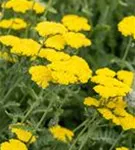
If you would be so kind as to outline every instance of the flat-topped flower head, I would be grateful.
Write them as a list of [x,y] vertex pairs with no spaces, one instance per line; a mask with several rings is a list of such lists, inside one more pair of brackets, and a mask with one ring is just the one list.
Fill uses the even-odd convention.
[[39,14],[44,12],[45,10],[45,6],[38,2],[31,1],[25,0],[10,0],[8,1],[4,4],[1,6],[4,7],[6,9],[14,9],[12,10],[18,13],[25,13],[29,10],[34,10],[35,12],[35,13]]
[[66,32],[68,33],[63,34],[65,40],[67,45],[68,45],[73,48],[78,49],[82,47],[86,47],[91,45],[91,40],[87,38],[84,34],[80,33],[70,32]]
[[134,73],[130,71],[122,70],[121,70],[117,72],[117,78],[123,82],[124,83],[130,86],[131,87],[133,83],[134,75]]
[[92,28],[91,27],[88,23],[88,20],[86,18],[71,14],[70,15],[66,15],[62,18],[62,22],[64,25],[65,26],[69,29],[68,30],[77,32],[82,30],[87,31],[88,31]]
[[38,23],[35,29],[36,29],[39,34],[39,35],[44,37],[45,36],[59,34],[63,34],[67,32],[67,29],[64,27],[65,26],[60,23],[48,21],[44,21],[39,23]]
[[112,99],[102,99],[102,98],[98,100],[94,98],[90,97],[87,97],[86,99],[85,97],[84,104],[90,107],[92,107],[96,108],[101,115],[107,120],[111,120],[114,124],[121,126],[123,130],[126,130],[135,129],[135,118],[132,114],[128,113],[125,109],[127,106],[126,102],[124,101],[123,97],[116,97]]
[[17,30],[23,29],[27,27],[27,23],[22,19],[18,18],[13,18],[9,19],[4,19],[0,21],[0,28],[8,29],[12,29]]
[[72,131],[66,128],[59,126],[61,125],[57,125],[55,126],[54,126],[49,129],[52,134],[54,137],[55,138],[58,140],[59,140],[66,143],[72,141],[74,134]]
[[114,77],[116,75],[115,71],[112,70],[106,67],[107,68],[101,68],[96,70],[96,74],[99,75],[107,76],[110,77]]
[[32,134],[32,132],[25,128],[27,127],[27,126],[23,124],[19,123],[12,125],[10,127],[11,132],[16,134],[17,138],[22,141],[26,143],[29,143],[27,142],[32,143],[36,141],[36,137]]
[[76,56],[72,56],[71,58],[70,56],[70,59],[63,61],[58,61],[52,62],[52,63],[48,65],[48,67],[51,71],[52,77],[54,83],[64,84],[65,85],[72,84],[85,83],[90,79],[92,75],[92,71],[89,67],[86,61],[80,57]]
[[0,146],[0,150],[28,150],[28,149],[24,143],[18,140],[14,139],[10,139],[9,141],[5,142],[3,142]]
[[123,34],[121,35],[128,36],[133,36],[131,37],[135,38],[135,16],[129,16],[124,18],[119,22],[118,26],[118,30]]
[[31,81],[32,79],[35,83],[36,81],[36,84],[43,88],[47,88],[45,87],[49,86],[49,83],[52,79],[51,73],[49,69],[45,66],[40,65],[38,66],[34,66],[30,67],[29,72],[31,75]]
[[37,55],[39,50],[41,46],[40,44],[32,39],[21,39],[20,37],[20,41],[14,45],[11,49],[11,53],[19,55],[28,56],[33,56]]
[[0,43],[1,43],[6,46],[11,46],[12,47],[16,45],[16,44],[20,42],[20,38],[16,36],[10,35],[2,35],[4,36],[0,36]]
[[[127,78],[125,83],[122,75],[118,78],[114,76],[118,73],[116,73],[112,70],[108,68],[102,68],[104,69],[100,68],[102,69],[98,69],[96,72],[97,75],[93,76],[91,80],[93,82],[97,84],[94,88],[94,89],[100,96],[105,98],[121,96],[126,96],[126,94],[128,94],[132,90],[130,86],[129,87],[129,82],[131,83],[131,79],[130,81],[127,81]],[[120,78],[121,76],[121,80]]]
[[38,55],[39,57],[44,58],[51,62],[60,61],[64,61],[70,59],[70,55],[67,54],[63,52],[58,52],[53,49],[49,48],[43,48],[45,49],[41,49]]
[[66,44],[66,42],[63,37],[62,35],[55,35],[50,37],[45,41],[45,45],[46,47],[55,48],[57,50],[63,50]]

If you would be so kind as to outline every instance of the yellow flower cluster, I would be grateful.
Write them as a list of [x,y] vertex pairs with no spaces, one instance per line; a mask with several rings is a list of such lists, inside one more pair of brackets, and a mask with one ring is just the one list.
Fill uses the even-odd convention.
[[40,87],[45,88],[49,85],[49,83],[52,79],[51,73],[49,69],[45,66],[40,66],[42,65],[38,66],[33,66],[29,69],[29,73],[33,76],[32,77],[31,79],[37,83]]
[[117,125],[120,125],[123,129],[124,130],[135,129],[135,116],[134,116],[126,111],[126,109],[127,105],[125,100],[124,99],[124,95],[125,97],[127,93],[131,91],[130,85],[131,87],[133,80],[133,73],[129,71],[123,70],[117,71],[119,72],[114,72],[114,71],[108,68],[101,68],[96,71],[96,75],[92,77],[92,81],[97,84],[99,84],[94,87],[94,90],[100,95],[100,99],[98,100],[94,98],[90,97],[85,98],[84,103],[84,105],[86,105],[90,107],[95,107],[105,119],[110,120]]
[[64,84],[64,85],[76,83],[85,83],[88,81],[92,74],[92,72],[89,67],[87,63],[81,58],[77,56],[73,56],[68,59],[63,61],[54,61],[46,66],[32,66],[29,70],[29,72],[32,76],[32,80],[36,82],[37,84],[43,88],[47,87],[49,85],[48,82],[50,82],[50,81],[54,83]]
[[45,36],[53,35],[58,34],[62,34],[68,31],[67,30],[65,27],[63,27],[65,26],[60,23],[58,23],[50,21],[44,21],[39,23],[38,23],[35,29],[38,31],[39,35],[44,37]]
[[12,47],[18,43],[19,43],[20,39],[21,38],[11,35],[2,35],[4,36],[0,36],[0,41],[3,45],[7,46],[11,46]]
[[22,19],[18,18],[13,18],[15,19],[4,19],[0,21],[0,28],[8,29],[12,29],[17,30],[23,29],[27,27],[27,23]]
[[133,83],[134,74],[131,72],[125,70],[121,70],[117,72],[117,78],[123,82],[124,83],[131,87]]
[[54,126],[49,129],[52,134],[54,137],[55,138],[58,140],[59,140],[66,143],[72,141],[72,139],[74,135],[74,133],[70,130],[66,128],[59,126],[61,125],[57,125],[55,126]]
[[88,23],[88,20],[86,18],[77,16],[78,15],[74,15],[70,14],[72,15],[67,15],[62,18],[62,22],[64,25],[65,26],[69,29],[67,30],[78,32],[82,30],[87,31],[88,31],[92,28],[91,27]]
[[39,57],[44,58],[51,62],[60,61],[64,61],[70,59],[70,55],[67,54],[63,52],[58,52],[53,49],[49,48],[44,48],[46,49],[41,49],[38,55]]
[[13,9],[13,11],[18,12],[25,13],[29,10],[33,10],[38,14],[40,14],[44,12],[45,10],[45,6],[43,6],[43,5],[39,3],[34,1],[22,0],[10,0],[8,1],[4,4],[1,6],[4,7],[6,9]]
[[18,139],[10,139],[9,141],[1,143],[0,146],[0,150],[28,150],[27,146],[25,145],[28,143],[30,144],[36,141],[36,137],[32,134],[32,132],[27,129],[25,129],[29,127],[25,125],[20,123],[18,123],[13,125],[12,125],[8,128],[12,131],[11,132],[16,134],[17,138]]
[[120,125],[123,129],[124,130],[135,129],[135,116],[134,116],[126,111],[125,109],[127,106],[126,102],[125,101],[124,99],[123,101],[123,97],[119,97],[111,99],[102,99],[102,98],[99,100],[89,97],[87,97],[86,99],[85,97],[84,104],[88,106],[92,106],[96,108],[105,119],[110,120],[117,125]]
[[[125,95],[131,91],[131,89],[129,85],[130,83],[130,86],[133,79],[133,73],[128,71],[121,71],[117,72],[117,76],[115,78],[116,73],[112,70],[107,68],[100,68],[102,69],[98,69],[96,72],[97,75],[93,76],[91,80],[93,82],[97,84],[99,84],[94,87],[94,89],[100,96],[105,98],[121,96],[127,96]],[[124,76],[128,74],[128,79],[125,79],[127,76]],[[120,74],[123,73],[125,74],[123,75]]]
[[11,132],[16,134],[17,138],[23,142],[27,143],[29,143],[27,142],[32,143],[36,141],[36,137],[29,131],[25,129],[26,127],[26,125],[18,123],[14,125],[12,125],[10,126]]
[[33,56],[37,55],[38,52],[41,46],[41,45],[32,39],[22,39],[20,38],[19,42],[11,48],[11,53],[23,55],[29,56]]
[[48,67],[51,71],[52,77],[53,77],[53,81],[54,83],[58,83],[68,85],[66,84],[81,83],[86,83],[88,81],[92,74],[92,72],[89,68],[88,64],[81,58],[77,56],[72,56],[71,58],[66,61],[60,61],[54,62],[48,65]]
[[117,148],[115,149],[117,150],[130,150],[126,147],[119,147]]
[[21,38],[11,35],[7,35],[3,36],[0,36],[0,42],[5,45],[8,46],[12,47],[11,48],[10,52],[14,54],[23,55],[29,56],[33,56],[37,55],[39,50],[41,46],[40,44],[32,39],[25,39]]
[[[51,22],[49,21],[45,21],[38,23],[35,29],[38,31],[39,35],[44,37],[45,35],[47,38],[47,40],[45,42],[45,46],[47,47],[54,48],[57,50],[63,50],[66,45],[67,45],[73,48],[77,49],[83,47],[89,46],[91,45],[91,41],[82,33],[80,33],[77,31],[86,30],[84,31],[88,31],[92,28],[91,27],[88,23],[87,19],[82,17],[80,17],[76,15],[66,15],[68,16],[64,16],[62,20],[62,23]],[[76,31],[79,33],[73,32]],[[74,19],[75,17],[75,21]]]
[[45,46],[48,47],[54,48],[58,50],[60,50],[64,49],[65,45],[66,45],[66,41],[64,39],[62,35],[58,34],[59,35],[55,35],[53,36],[48,38],[45,42]]
[[135,23],[135,16],[129,16],[124,18],[119,22],[118,26],[118,30],[123,34],[121,35],[128,36],[133,36],[131,37],[135,38],[135,27],[134,29]]
[[68,45],[72,47],[77,49],[83,46],[86,47],[91,45],[91,41],[88,39],[87,39],[85,35],[81,33],[69,32],[68,32],[63,35],[63,36],[67,44]]
[[0,150],[28,150],[28,149],[25,144],[18,140],[14,139],[11,139],[7,142],[3,142],[0,146]]

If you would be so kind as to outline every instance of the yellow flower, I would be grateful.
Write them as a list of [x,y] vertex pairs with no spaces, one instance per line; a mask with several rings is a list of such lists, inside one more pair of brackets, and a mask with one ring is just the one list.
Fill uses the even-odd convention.
[[135,27],[134,29],[135,23],[135,16],[129,16],[124,18],[119,22],[118,26],[118,30],[123,34],[121,35],[128,36],[133,36],[134,39],[135,37]]
[[37,55],[39,50],[40,50],[41,45],[32,39],[20,39],[20,42],[16,43],[11,49],[11,53],[17,54],[20,55],[33,56]]
[[81,33],[68,32],[64,34],[63,35],[67,45],[71,46],[72,47],[77,49],[83,47],[90,46],[91,44],[91,42],[88,38],[87,39],[85,35]]
[[43,49],[41,49],[38,55],[39,57],[44,58],[51,62],[58,61],[64,61],[70,59],[70,55],[67,54],[63,52],[58,52],[53,49],[47,48]]
[[18,43],[20,42],[20,38],[12,35],[3,35],[5,36],[0,36],[0,41],[3,45],[10,46],[14,46]]
[[126,86],[122,88],[121,87],[109,86],[98,85],[94,87],[94,90],[102,97],[107,98],[112,97],[123,96],[127,96],[125,95],[131,91],[131,89],[127,86]]
[[68,85],[66,84],[81,83],[86,83],[88,81],[92,74],[92,72],[85,60],[84,60],[81,58],[77,56],[71,56],[73,57],[69,57],[71,58],[65,61],[58,61],[52,62],[52,63],[48,65],[48,67],[51,71],[52,76],[53,80],[54,83],[58,83]]
[[99,75],[107,76],[110,77],[114,77],[116,74],[114,71],[108,68],[101,68],[97,70],[96,69],[96,74]]
[[64,40],[62,35],[56,35],[49,37],[45,42],[45,46],[47,47],[54,48],[58,50],[60,50],[64,49],[64,48],[66,44],[65,40]]
[[121,70],[117,72],[117,78],[123,82],[124,83],[131,87],[131,86],[133,82],[134,75],[133,72],[128,71],[124,70]]
[[36,141],[36,137],[29,131],[23,128],[26,126],[23,124],[18,123],[14,125],[11,125],[10,130],[11,128],[11,132],[16,134],[18,139],[26,143],[28,143],[26,142],[32,143]]
[[[45,6],[42,3],[39,3],[39,2],[31,2],[30,4],[31,4],[30,9],[32,8],[37,14],[40,14],[43,13],[45,11]],[[33,7],[33,8],[32,7]]]
[[71,141],[74,135],[74,133],[70,130],[66,128],[59,126],[61,125],[58,125],[54,126],[49,129],[52,134],[54,137],[55,138],[58,140],[59,140],[66,143]]
[[124,130],[135,129],[135,117],[131,114],[129,113],[124,109],[118,107],[118,109],[117,107],[114,111],[114,113],[117,117],[119,119],[120,125],[123,129]]
[[7,8],[5,9],[10,9],[11,8],[16,12],[26,13],[26,11],[34,9],[33,10],[38,14],[43,13],[45,9],[45,7],[41,4],[37,2],[34,2],[26,0],[11,0],[2,5],[2,7]]
[[75,15],[69,14],[71,15],[67,15],[62,18],[62,22],[69,30],[77,32],[82,30],[87,31],[88,31],[92,28],[91,27],[88,23],[88,20],[86,18]]
[[10,54],[6,52],[1,52],[0,50],[0,59],[1,59],[11,62],[16,62],[17,60]]
[[23,29],[27,27],[27,23],[23,20],[19,18],[15,18],[11,19],[5,19],[0,21],[0,28],[4,28],[7,29],[12,28],[10,29],[18,30]]
[[123,109],[127,107],[127,104],[123,97],[115,97],[117,98],[113,98],[109,100],[108,101],[106,105],[107,108],[114,109],[118,107]]
[[4,142],[0,145],[0,149],[3,150],[28,150],[25,144],[18,140],[14,139],[10,139],[9,142]]
[[40,66],[34,66],[30,67],[29,72],[32,76],[32,78],[30,78],[40,86],[40,87],[45,88],[50,85],[49,84],[49,83],[52,79],[51,73],[49,69],[45,66],[44,66],[38,65]]
[[126,96],[127,93],[131,92],[131,90],[130,86],[119,80],[115,77],[115,72],[107,68],[102,68],[104,69],[99,69],[96,71],[96,75],[97,73],[98,75],[92,77],[91,81],[97,84],[99,84],[94,87],[94,90],[102,97],[106,98],[113,97],[122,96]]
[[116,150],[130,150],[128,148],[124,147],[118,147],[120,148],[116,148]]
[[35,29],[38,31],[39,35],[44,37],[45,36],[58,34],[62,34],[68,31],[67,30],[61,23],[52,22],[48,21],[44,21],[39,23],[38,23]]
[[98,107],[99,105],[99,101],[97,99],[90,97],[88,97],[84,99],[84,104],[88,106],[94,106]]
[[115,117],[111,111],[109,109],[105,108],[98,108],[97,110],[102,114],[105,119],[109,120],[114,118]]

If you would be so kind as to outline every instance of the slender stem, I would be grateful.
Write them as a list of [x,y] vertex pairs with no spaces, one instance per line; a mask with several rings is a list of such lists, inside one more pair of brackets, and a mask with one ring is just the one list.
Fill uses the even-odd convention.
[[49,1],[46,7],[47,7],[43,16],[44,16],[44,19],[46,17],[49,9],[52,5],[53,0],[49,0]]
[[88,118],[89,121],[87,122],[86,120],[84,126],[85,124],[85,126],[78,135],[77,137],[72,144],[69,149],[70,150],[72,150],[80,137],[85,131],[89,126],[95,119],[96,117],[96,112],[90,121]]
[[[39,98],[34,91],[33,89],[32,91],[32,95],[35,95],[33,96],[36,100],[33,104],[33,106],[32,104],[30,108],[23,118],[21,122],[21,123],[25,122],[25,121],[31,113],[35,108],[39,102]],[[41,92],[39,95],[41,95],[42,91]]]
[[88,132],[80,147],[79,146],[79,150],[82,150],[83,147],[87,141],[89,137],[89,133],[90,127],[88,127]]
[[75,132],[85,125],[89,120],[87,119],[84,121],[78,126],[72,131]]
[[22,78],[18,79],[12,87],[12,88],[9,89],[9,90],[3,99],[3,102],[5,102],[5,101],[10,94],[14,89],[14,87],[15,89],[17,85],[20,81],[21,79]]
[[88,125],[86,125],[81,131],[78,135],[76,139],[74,141],[70,147],[69,150],[72,150],[77,142],[78,140],[88,127]]
[[46,117],[46,116],[53,104],[54,100],[52,99],[46,110],[42,116],[40,120],[35,128],[36,131],[40,126]]
[[131,45],[132,41],[132,37],[130,37],[128,43],[128,44],[125,51],[123,56],[122,61],[125,61],[129,52]]
[[123,130],[115,141],[112,145],[109,150],[113,150],[117,143],[118,143],[122,136],[125,131]]

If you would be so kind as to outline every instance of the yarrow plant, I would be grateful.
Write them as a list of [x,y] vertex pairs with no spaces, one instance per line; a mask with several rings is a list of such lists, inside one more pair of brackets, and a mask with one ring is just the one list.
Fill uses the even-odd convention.
[[[66,150],[131,150],[135,150],[134,139],[135,121],[134,104],[135,94],[134,68],[135,68],[133,55],[135,54],[133,50],[134,44],[135,32],[134,28],[135,18],[133,15],[121,18],[116,19],[115,24],[107,23],[109,12],[111,13],[113,4],[104,0],[100,3],[95,1],[78,1],[66,2],[58,0],[41,1],[39,0],[2,0],[0,3],[0,68],[1,71],[0,76],[0,115],[1,119],[0,132],[0,150]],[[102,5],[103,1],[107,6],[101,18],[98,18],[104,7]],[[121,0],[115,7],[120,5],[121,7],[127,5]]]

